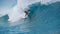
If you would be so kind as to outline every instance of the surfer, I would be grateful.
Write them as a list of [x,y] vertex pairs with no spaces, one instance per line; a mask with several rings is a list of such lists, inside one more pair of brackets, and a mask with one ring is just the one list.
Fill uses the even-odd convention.
[[25,12],[25,16],[29,14],[30,12],[30,10],[26,10]]

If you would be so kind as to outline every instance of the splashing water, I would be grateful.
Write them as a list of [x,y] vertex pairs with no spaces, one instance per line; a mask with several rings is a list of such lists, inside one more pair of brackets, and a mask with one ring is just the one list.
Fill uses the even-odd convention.
[[17,7],[19,6],[14,6],[11,11],[10,10],[8,14],[9,16],[9,20],[8,21],[14,22],[22,18],[25,18],[25,14],[22,10]]

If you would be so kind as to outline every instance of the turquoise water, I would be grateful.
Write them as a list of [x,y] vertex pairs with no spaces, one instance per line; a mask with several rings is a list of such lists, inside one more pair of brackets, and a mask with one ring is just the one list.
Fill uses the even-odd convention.
[[0,17],[0,34],[60,34],[60,2],[55,2],[57,3],[53,3],[48,5],[43,5],[39,4],[39,3],[28,6],[30,7],[30,14],[27,16],[30,16],[26,19],[21,19],[21,22],[20,20],[16,22],[16,26],[15,24],[11,24],[14,26],[10,26],[9,22],[7,21],[8,19],[8,15],[6,15],[2,17]]

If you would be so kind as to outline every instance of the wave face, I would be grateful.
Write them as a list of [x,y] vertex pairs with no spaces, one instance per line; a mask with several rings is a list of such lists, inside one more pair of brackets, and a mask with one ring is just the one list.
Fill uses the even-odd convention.
[[[2,24],[2,25],[0,25],[0,34],[59,34],[60,28],[59,26],[60,26],[60,2],[55,2],[55,3],[49,4],[49,5],[39,4],[39,3],[36,3],[29,6],[30,7],[30,14],[28,15],[29,17],[25,19],[20,19],[20,20],[18,20],[18,21],[12,24],[9,23],[8,21],[5,21],[5,20],[8,20],[8,15],[6,19],[4,15],[2,18],[0,18],[0,24]],[[3,22],[1,23],[1,22]],[[2,21],[1,21],[2,20]],[[3,24],[2,23],[3,23]],[[3,32],[2,31],[3,31]]]
[[[34,33],[32,34],[38,34],[36,33],[41,34],[59,34],[60,29],[59,31],[60,27],[59,29],[60,24],[59,26],[60,22],[59,24],[60,20],[59,22],[60,18],[60,8],[59,10],[60,4],[59,6],[60,2],[55,2],[57,3],[53,3],[48,5],[42,5],[38,3],[37,4],[33,4],[32,6],[34,5],[34,7],[29,7],[31,8],[31,13],[29,15],[30,18],[32,22],[31,21],[33,28],[32,26],[32,30]],[[33,25],[34,25],[34,26],[33,27]]]

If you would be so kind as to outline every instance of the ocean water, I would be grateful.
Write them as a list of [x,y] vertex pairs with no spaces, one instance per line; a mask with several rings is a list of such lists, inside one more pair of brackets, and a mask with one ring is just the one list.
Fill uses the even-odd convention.
[[56,2],[48,5],[44,5],[37,3],[33,4],[29,6],[30,8],[30,12],[28,16],[30,16],[28,18],[19,20],[14,23],[10,24],[8,21],[9,18],[8,15],[6,15],[2,17],[0,17],[0,34],[60,34],[60,2]]

